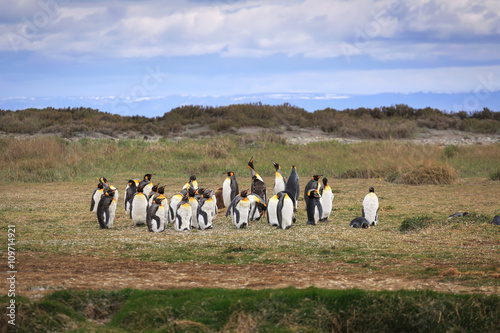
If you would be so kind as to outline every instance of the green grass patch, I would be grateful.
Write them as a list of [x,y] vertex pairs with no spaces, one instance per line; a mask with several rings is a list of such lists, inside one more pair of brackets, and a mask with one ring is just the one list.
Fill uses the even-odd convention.
[[[57,291],[38,301],[32,302],[25,299],[19,302],[17,326],[17,332],[53,331],[110,332],[218,332],[222,331],[241,332],[298,332],[392,332],[396,331],[417,332],[473,331],[478,332],[496,332],[500,321],[499,296],[448,294],[424,291],[371,292],[358,290],[327,290],[315,288],[299,289],[287,288],[274,290],[246,290],[205,289],[146,291],[131,290],[111,291]],[[5,297],[0,299],[2,305],[7,301]]]
[[430,216],[426,215],[418,215],[420,216],[415,216],[404,219],[399,228],[400,232],[416,232],[426,228],[432,225],[437,223],[436,219]]

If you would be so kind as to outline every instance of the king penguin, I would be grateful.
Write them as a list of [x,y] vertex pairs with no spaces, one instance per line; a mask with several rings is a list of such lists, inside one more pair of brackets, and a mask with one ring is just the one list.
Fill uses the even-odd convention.
[[318,190],[316,189],[311,189],[308,193],[308,199],[309,199],[307,203],[307,214],[308,218],[307,225],[316,225],[323,213],[323,211],[320,200],[320,195]]
[[225,216],[231,214],[232,220],[237,229],[241,229],[247,227],[249,223],[250,208],[251,204],[248,198],[248,190],[245,190],[235,197],[229,206]]
[[95,213],[96,211],[97,213],[97,207],[102,194],[104,194],[104,189],[103,191],[104,185],[101,181],[97,184],[97,186],[94,190],[91,197],[91,202],[90,211]]
[[251,189],[251,193],[258,195],[260,198],[264,200],[264,202],[267,202],[266,184],[265,183],[261,176],[255,171],[253,163],[253,155],[248,163],[248,167],[250,168],[251,172],[252,180]]
[[369,228],[369,222],[363,217],[357,217],[351,221],[349,226],[355,228],[362,228],[366,229]]
[[227,176],[223,184],[223,198],[224,206],[228,208],[234,198],[238,195],[239,191],[238,185],[235,176],[234,172],[230,171],[225,173]]
[[144,185],[138,187],[136,192],[132,199],[130,213],[130,217],[134,222],[137,227],[146,223],[146,218],[148,206],[148,201],[146,196],[143,191],[144,191]]
[[147,218],[146,222],[149,232],[163,232],[165,229],[165,208],[161,202],[165,199],[164,195],[163,197],[157,196],[152,203],[148,208]]
[[308,193],[313,189],[317,189],[319,192],[320,187],[318,182],[321,175],[314,175],[309,181],[306,185],[304,191],[304,199],[306,208],[307,210],[309,198]]
[[148,200],[148,203],[150,206],[153,202],[153,198],[157,193],[159,187],[159,183],[152,186],[151,190],[147,196]]
[[496,215],[491,222],[494,225],[500,225],[500,216],[498,215]]
[[216,204],[213,199],[213,191],[207,189],[203,193],[198,205],[197,214],[198,229],[201,230],[212,229],[212,222],[216,214],[215,210],[216,208]]
[[295,199],[293,198],[293,194],[282,190],[278,203],[277,208],[277,212],[278,224],[277,228],[288,229],[292,227],[292,223],[294,223],[296,219],[295,220],[294,207]]
[[125,211],[128,216],[130,213],[130,204],[131,206],[132,199],[136,192],[138,183],[134,180],[129,180],[125,191],[124,206]]
[[189,180],[183,187],[183,189],[188,189],[193,188],[195,190],[199,189],[198,188],[198,183],[196,179],[196,175],[191,175]]
[[267,216],[268,222],[271,226],[275,226],[278,227],[279,223],[277,213],[277,209],[280,198],[280,196],[282,192],[279,193],[274,195],[270,197],[267,206]]
[[273,194],[276,194],[286,189],[286,181],[285,177],[281,174],[280,166],[279,164],[274,162],[275,161],[271,161],[273,164],[275,168],[275,180],[273,190]]
[[291,172],[286,184],[285,191],[289,192],[289,193],[293,194],[295,202],[294,205],[296,211],[297,208],[297,202],[300,195],[300,192],[299,177],[297,173],[295,165],[292,165],[291,170]]
[[175,226],[175,231],[191,231],[192,209],[189,203],[189,197],[186,193],[177,205],[176,209]]
[[107,229],[112,228],[116,210],[116,201],[114,201],[114,196],[117,189],[108,188],[101,197],[97,206],[97,218],[101,229]]
[[148,196],[152,189],[153,185],[152,181],[151,183],[152,176],[155,174],[145,174],[143,180],[137,185],[139,186],[143,186],[143,191],[144,195]]
[[374,226],[377,225],[378,221],[378,215],[379,203],[377,195],[374,193],[374,189],[373,187],[369,187],[369,192],[365,197],[363,201],[363,204],[362,215],[370,224],[370,226]]
[[176,212],[178,204],[180,203],[185,195],[187,195],[188,191],[186,189],[182,189],[180,193],[177,193],[172,196],[170,200],[170,207],[169,211],[170,215],[169,220],[172,223],[174,223],[176,219]]
[[250,201],[251,204],[250,209],[250,215],[249,220],[252,221],[259,221],[261,217],[262,217],[266,210],[266,206],[267,206],[264,200],[258,195],[254,193],[250,193],[247,197]]
[[197,194],[197,190],[196,190],[192,187],[190,187],[188,191],[189,201],[188,199],[189,204],[191,207],[192,211],[191,224],[192,228],[198,229],[197,213],[199,204],[197,197],[196,199]]
[[334,196],[333,192],[331,188],[328,184],[328,179],[324,176],[322,180],[323,184],[320,189],[320,194],[321,196],[320,201],[322,206],[323,212],[323,213],[320,219],[321,222],[327,221],[331,213],[333,204]]

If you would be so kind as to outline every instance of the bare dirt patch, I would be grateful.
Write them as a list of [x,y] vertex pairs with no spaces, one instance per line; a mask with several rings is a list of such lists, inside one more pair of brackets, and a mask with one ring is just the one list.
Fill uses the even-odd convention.
[[481,286],[475,287],[459,284],[453,281],[447,281],[439,277],[424,279],[413,279],[376,272],[369,274],[351,274],[338,271],[347,264],[334,262],[328,263],[307,263],[267,265],[263,264],[223,265],[192,263],[176,263],[148,262],[130,258],[103,258],[95,256],[72,256],[33,252],[18,252],[19,271],[18,292],[22,295],[35,299],[55,290],[67,289],[78,290],[118,290],[128,288],[147,290],[157,290],[173,288],[221,288],[236,289],[240,288],[261,289],[269,289],[289,287],[306,288],[311,286],[328,289],[343,289],[356,288],[368,290],[432,290],[440,292],[500,294],[497,286]]

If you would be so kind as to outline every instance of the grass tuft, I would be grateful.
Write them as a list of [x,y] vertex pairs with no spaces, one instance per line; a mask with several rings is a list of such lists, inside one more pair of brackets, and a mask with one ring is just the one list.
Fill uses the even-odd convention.
[[437,223],[436,219],[427,215],[420,215],[418,216],[410,217],[403,220],[403,221],[399,228],[400,232],[416,232],[426,228],[433,224]]
[[400,174],[396,181],[399,183],[409,185],[428,185],[451,184],[455,183],[459,178],[457,173],[452,166],[445,164],[439,164],[434,161],[428,161],[422,165],[404,172]]

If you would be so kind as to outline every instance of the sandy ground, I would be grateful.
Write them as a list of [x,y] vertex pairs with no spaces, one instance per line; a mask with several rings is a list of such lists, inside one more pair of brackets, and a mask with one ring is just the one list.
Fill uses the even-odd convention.
[[84,290],[93,289],[116,290],[127,288],[154,290],[173,288],[230,288],[271,289],[289,287],[306,288],[312,286],[329,289],[341,289],[356,288],[368,290],[432,290],[440,292],[494,294],[500,295],[498,286],[486,286],[472,287],[444,280],[440,277],[425,279],[410,279],[400,276],[391,276],[384,273],[376,273],[365,275],[340,273],[339,269],[346,263],[296,264],[281,264],[271,265],[257,264],[235,265],[221,265],[190,263],[168,263],[140,261],[132,258],[103,258],[88,256],[74,256],[50,254],[34,252],[20,252],[17,256],[19,268],[18,272],[17,289],[20,295],[36,299],[48,293],[61,289]]

